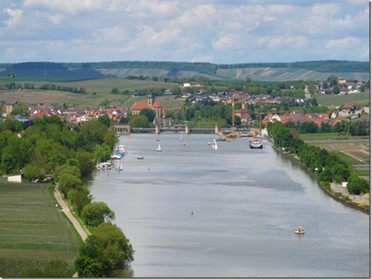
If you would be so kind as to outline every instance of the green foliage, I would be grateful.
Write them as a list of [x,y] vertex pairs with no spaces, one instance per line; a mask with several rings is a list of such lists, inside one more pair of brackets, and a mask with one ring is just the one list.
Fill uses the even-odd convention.
[[107,223],[103,223],[97,227],[93,234],[89,236],[86,242],[81,246],[79,258],[75,262],[79,276],[84,277],[95,273],[95,277],[104,275],[108,276],[112,270],[125,268],[125,266],[133,260],[134,251],[129,241],[125,236],[121,229],[109,222]]
[[77,152],[76,157],[78,162],[78,166],[80,170],[81,174],[82,177],[86,177],[89,176],[94,168],[95,163],[93,160],[93,158],[90,152],[83,150],[79,150],[81,151]]
[[106,203],[102,202],[95,202],[85,205],[81,213],[81,216],[85,223],[90,226],[96,227],[98,226],[107,220],[112,220],[116,217],[115,216],[114,212],[108,207]]
[[20,102],[15,104],[11,113],[11,115],[19,115],[23,117],[25,117],[29,116],[29,109],[27,103]]
[[80,255],[75,262],[76,269],[80,278],[96,278],[103,277],[104,275],[103,269],[102,265],[97,258],[87,256],[83,255]]
[[80,216],[84,207],[88,204],[90,204],[93,198],[92,197],[89,193],[89,191],[85,188],[81,188],[83,189],[73,189],[68,192],[67,197],[67,198],[71,203],[73,207]]
[[134,128],[148,128],[150,127],[150,123],[148,119],[145,115],[136,115],[132,116],[129,122],[130,126]]
[[369,188],[369,183],[365,180],[361,178],[356,174],[352,174],[349,178],[347,188],[350,194],[354,194],[357,195],[367,193],[369,193],[370,189]]
[[369,192],[369,184],[364,180],[359,178],[352,170],[349,164],[336,155],[318,147],[304,143],[303,141],[293,136],[288,127],[280,122],[268,123],[268,130],[269,136],[273,138],[275,146],[280,148],[299,157],[299,160],[312,172],[318,177],[321,183],[326,183],[333,182],[340,183],[345,181],[349,181],[350,191],[354,193],[364,193]]
[[69,265],[65,262],[61,260],[50,260],[45,266],[38,268],[32,268],[28,269],[24,272],[22,277],[35,278],[67,278],[72,276],[73,272],[72,268],[68,266]]
[[154,119],[156,115],[155,111],[153,109],[145,108],[140,111],[139,115],[143,115],[147,117],[150,123],[153,122]]

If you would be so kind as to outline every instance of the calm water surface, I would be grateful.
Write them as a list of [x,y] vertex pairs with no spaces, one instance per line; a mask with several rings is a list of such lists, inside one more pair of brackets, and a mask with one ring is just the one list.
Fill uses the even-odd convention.
[[[131,265],[136,277],[204,276],[217,277],[274,277],[281,276],[312,277],[369,277],[369,215],[347,207],[326,196],[319,188],[314,180],[295,164],[276,153],[269,142],[265,141],[263,150],[249,150],[247,137],[227,142],[218,142],[219,149],[214,151],[208,143],[213,140],[214,135],[183,135],[182,140],[179,134],[133,134],[120,137],[120,143],[126,145],[129,153],[122,160],[124,170],[120,173],[114,170],[109,173],[101,172],[96,174],[91,184],[91,192],[97,201],[105,201],[116,213],[116,223],[130,240],[135,250],[135,260]],[[294,235],[293,230],[298,225],[303,225],[307,233],[302,236]],[[136,160],[138,152],[144,156],[144,160]],[[163,152],[155,152],[159,142]]]

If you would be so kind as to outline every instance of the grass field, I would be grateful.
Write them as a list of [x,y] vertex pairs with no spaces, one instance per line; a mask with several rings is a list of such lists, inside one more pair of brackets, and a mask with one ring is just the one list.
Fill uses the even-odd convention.
[[10,183],[0,180],[0,275],[3,277],[21,277],[24,272],[31,268],[40,268],[47,262],[51,260],[62,260],[71,265],[78,255],[78,238],[71,224],[67,221],[59,210],[54,207],[53,200],[46,184],[14,183]]
[[300,137],[303,140],[308,143],[319,147],[335,154],[339,157],[346,162],[351,164],[359,175],[365,179],[369,180],[370,173],[369,169],[370,161],[370,146],[369,137],[365,136],[356,137],[341,135],[336,134],[338,133],[322,133],[320,134],[301,134]]
[[[7,103],[25,102],[29,104],[46,104],[59,105],[64,104],[85,107],[98,107],[101,103],[106,101],[114,103],[118,106],[130,108],[137,100],[145,100],[148,96],[134,96],[131,94],[124,95],[120,94],[115,95],[110,93],[112,89],[116,88],[121,92],[126,90],[133,92],[136,90],[140,91],[144,89],[157,89],[161,88],[170,89],[180,86],[178,84],[147,80],[132,80],[116,78],[110,79],[102,79],[60,82],[50,82],[54,84],[69,87],[82,87],[86,89],[87,94],[74,94],[69,92],[61,91],[35,90],[24,90],[10,91],[8,90],[0,91],[0,98]],[[167,95],[156,98],[162,105],[163,109],[170,110],[181,106],[185,102],[175,99],[175,96]],[[46,82],[36,82],[33,84],[37,87]]]
[[341,106],[348,102],[352,101],[356,103],[357,105],[361,106],[365,106],[369,105],[370,96],[369,92],[365,92],[365,93],[354,94],[340,95],[330,94],[326,95],[324,94],[320,94],[316,95],[316,99],[319,105],[330,106]]

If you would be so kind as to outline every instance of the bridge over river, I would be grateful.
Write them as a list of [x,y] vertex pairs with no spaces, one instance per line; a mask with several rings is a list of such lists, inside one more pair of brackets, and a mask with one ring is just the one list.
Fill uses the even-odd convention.
[[[158,134],[163,133],[180,133],[191,134],[189,133],[198,134],[213,134],[230,133],[232,128],[220,128],[217,126],[214,128],[191,128],[188,126],[182,126],[164,127],[156,126],[152,128],[132,128],[128,125],[115,125],[116,132],[119,134],[142,133],[154,133]],[[238,128],[235,130],[239,132],[242,136],[246,135],[253,130],[252,129],[246,128]]]

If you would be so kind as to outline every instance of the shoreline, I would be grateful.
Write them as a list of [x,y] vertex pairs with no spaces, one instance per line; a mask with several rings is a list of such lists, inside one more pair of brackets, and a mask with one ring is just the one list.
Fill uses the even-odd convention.
[[337,191],[333,190],[338,186],[336,184],[333,188],[331,182],[329,188],[329,189],[321,185],[321,183],[317,177],[305,166],[296,158],[292,155],[286,152],[284,152],[272,144],[272,148],[277,152],[283,156],[296,163],[309,175],[316,180],[319,188],[330,197],[339,202],[340,202],[346,206],[356,209],[370,215],[370,205],[365,205],[357,202],[358,200],[360,201],[364,200],[363,195],[359,195],[358,198],[351,199],[353,195],[346,195],[341,191]]

